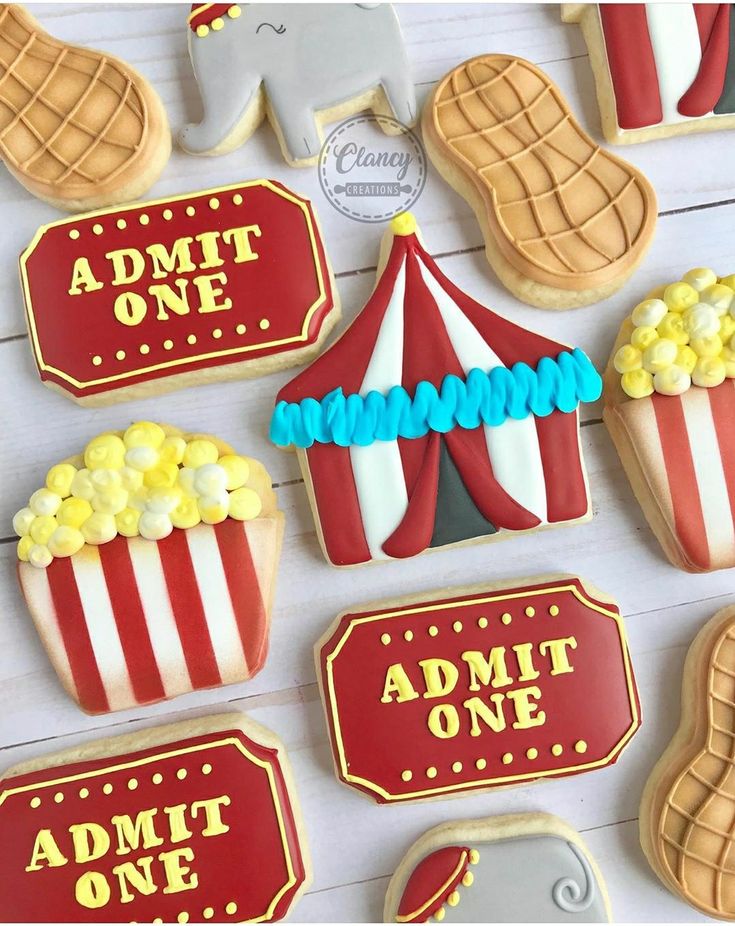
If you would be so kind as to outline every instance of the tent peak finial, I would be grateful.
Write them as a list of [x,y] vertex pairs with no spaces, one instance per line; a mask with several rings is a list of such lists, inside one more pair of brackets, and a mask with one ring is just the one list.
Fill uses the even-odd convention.
[[407,236],[415,234],[417,226],[416,220],[413,214],[409,212],[405,212],[399,214],[392,219],[391,224],[391,229],[394,235],[399,236]]

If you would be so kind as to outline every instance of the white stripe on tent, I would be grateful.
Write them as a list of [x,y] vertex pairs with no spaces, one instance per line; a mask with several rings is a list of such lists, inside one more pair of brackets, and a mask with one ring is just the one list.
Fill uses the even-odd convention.
[[678,104],[697,76],[701,62],[701,45],[693,3],[646,3],[646,17],[656,67],[664,123],[682,122],[687,118],[678,112]]
[[[547,518],[547,501],[546,486],[535,418],[530,415],[522,420],[507,419],[500,427],[483,426],[489,455],[495,477],[502,488],[517,502],[544,522]],[[454,350],[466,375],[473,367],[488,372],[493,368],[504,365],[452,298],[439,284],[420,259],[419,266],[424,280],[438,308]]]

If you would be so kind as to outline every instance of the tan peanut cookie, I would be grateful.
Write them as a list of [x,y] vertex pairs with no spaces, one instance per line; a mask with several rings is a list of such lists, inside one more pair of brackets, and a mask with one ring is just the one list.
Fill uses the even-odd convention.
[[640,840],[648,861],[666,887],[701,913],[726,920],[735,920],[735,859],[732,853],[735,825],[735,609],[731,606],[717,613],[697,635],[687,654],[682,685],[680,726],[647,780],[640,807]]
[[171,142],[167,118],[160,99],[149,83],[126,63],[105,53],[64,43],[48,35],[25,8],[14,4],[0,4],[0,157],[14,177],[35,196],[70,212],[92,209],[137,199],[154,184],[170,156]]
[[604,150],[583,132],[557,88],[545,74],[528,61],[505,55],[481,55],[462,64],[441,79],[422,112],[423,137],[431,160],[447,182],[473,207],[485,239],[487,259],[502,282],[518,299],[541,308],[566,309],[598,302],[619,289],[641,261],[653,237],[656,220],[656,196],[648,180],[633,166]]

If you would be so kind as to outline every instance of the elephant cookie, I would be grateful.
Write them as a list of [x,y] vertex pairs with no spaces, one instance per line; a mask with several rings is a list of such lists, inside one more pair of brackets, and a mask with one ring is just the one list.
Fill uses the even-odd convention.
[[611,922],[610,904],[601,872],[578,833],[559,818],[546,813],[526,813],[442,824],[430,830],[414,843],[390,881],[385,902],[384,923],[456,922],[461,923],[534,923]]
[[657,215],[655,191],[637,168],[601,148],[581,129],[560,92],[547,75],[526,60],[492,53],[466,61],[440,80],[424,108],[422,120],[423,136],[429,157],[447,182],[473,207],[484,237],[487,259],[503,284],[520,300],[541,308],[567,309],[602,301],[622,286],[639,264],[652,241]]
[[99,208],[140,198],[155,182],[169,159],[171,142],[167,119],[161,100],[147,81],[126,63],[106,53],[67,44],[48,35],[23,6],[2,3],[0,13],[0,157],[10,172],[30,193],[62,210],[75,211]]
[[668,889],[705,916],[735,921],[735,863],[732,857],[733,829],[735,741],[735,606],[719,611],[698,633],[686,657],[682,687],[680,726],[647,780],[640,808],[640,839],[645,854],[653,870]]
[[263,375],[314,357],[340,314],[339,301],[317,218],[311,202],[278,182],[261,179],[57,221],[40,228],[20,258],[20,271],[31,346],[42,382],[84,406],[100,405],[145,397],[187,386]]
[[604,419],[643,512],[670,561],[677,567],[694,573],[735,567],[735,444],[732,423],[735,418],[735,275],[719,279],[712,269],[698,268],[685,273],[683,279],[657,289],[635,307],[622,326],[605,373]]
[[735,21],[730,3],[655,3],[562,4],[563,21],[579,23],[589,51],[605,138],[611,143],[629,144],[682,134],[735,128]]
[[614,763],[641,726],[640,706],[622,617],[616,603],[577,577],[564,575],[511,582],[497,582],[374,603],[342,613],[315,646],[315,659],[338,779],[381,804],[449,797],[582,773]]
[[149,704],[200,689],[241,682],[257,674],[266,660],[272,602],[284,524],[268,474],[260,462],[238,455],[227,444],[211,436],[187,434],[152,422],[136,422],[124,432],[105,432],[89,442],[81,455],[62,462],[49,469],[44,484],[12,519],[18,540],[18,580],[37,630],[65,689],[87,713],[98,714]]
[[369,108],[379,115],[392,116],[406,127],[414,124],[418,115],[415,94],[397,15],[390,4],[220,4],[194,4],[189,18],[189,51],[205,109],[202,123],[185,126],[178,138],[183,149],[194,155],[221,155],[245,143],[266,116],[276,133],[285,159],[294,168],[317,163],[323,139],[323,126]]
[[311,881],[310,863],[290,766],[283,744],[275,734],[239,713],[198,718],[80,745],[26,762],[7,771],[0,781],[0,865],[0,908],[4,922],[127,923],[271,922],[285,918]]
[[431,548],[500,537],[559,524],[584,521],[592,515],[578,435],[578,404],[598,399],[602,381],[585,354],[512,324],[465,294],[443,274],[422,243],[412,214],[396,216],[384,238],[376,286],[365,307],[340,339],[280,391],[271,424],[271,439],[281,447],[296,446],[325,555],[331,564],[341,566],[413,556]]

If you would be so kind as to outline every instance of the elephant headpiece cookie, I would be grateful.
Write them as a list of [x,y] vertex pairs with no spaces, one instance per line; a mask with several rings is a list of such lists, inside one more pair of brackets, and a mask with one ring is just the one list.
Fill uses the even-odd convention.
[[381,115],[392,115],[406,127],[415,124],[417,113],[416,100],[398,20],[390,4],[199,4],[194,4],[189,19],[189,49],[204,108],[203,122],[185,127],[179,135],[180,145],[192,155],[222,155],[245,143],[266,116],[276,132],[286,161],[294,167],[316,163],[322,141],[322,126],[368,108]]

